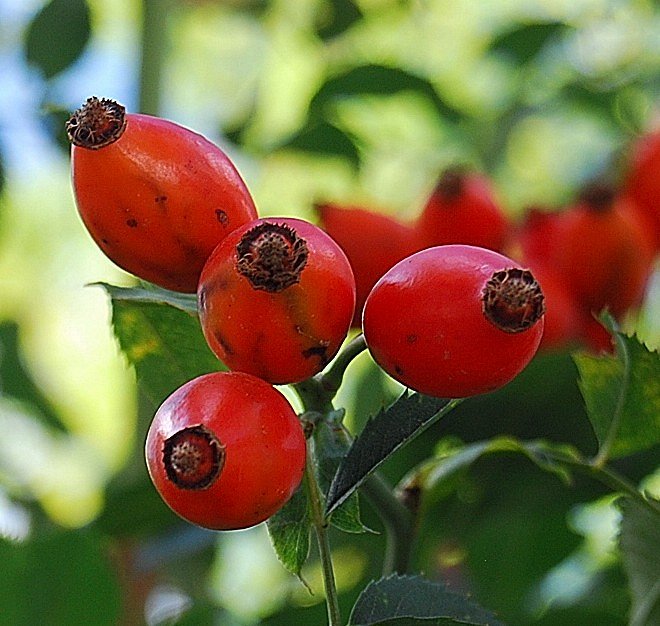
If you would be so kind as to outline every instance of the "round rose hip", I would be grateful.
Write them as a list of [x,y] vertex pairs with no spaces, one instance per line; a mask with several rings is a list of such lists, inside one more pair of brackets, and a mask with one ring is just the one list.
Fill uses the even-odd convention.
[[282,394],[268,383],[247,374],[232,372],[217,372],[201,376],[186,383],[165,400],[156,413],[147,435],[145,451],[148,470],[157,491],[172,510],[185,519],[199,526],[217,530],[229,530],[251,527],[269,518],[287,502],[301,482],[306,462],[306,444],[301,425],[294,411]]
[[215,249],[202,270],[198,290],[198,309],[203,332],[211,349],[230,369],[247,372],[274,384],[294,383],[307,379],[323,369],[338,351],[346,336],[352,320],[355,304],[355,282],[349,262],[338,244],[320,228],[306,221],[292,218],[263,218],[237,228]]
[[379,280],[366,301],[363,319],[365,340],[374,359],[391,376],[415,391],[438,397],[466,397],[495,390],[512,380],[534,356],[542,337],[544,305],[540,287],[530,272],[499,253],[468,245],[448,245],[430,248],[417,253],[398,263]]

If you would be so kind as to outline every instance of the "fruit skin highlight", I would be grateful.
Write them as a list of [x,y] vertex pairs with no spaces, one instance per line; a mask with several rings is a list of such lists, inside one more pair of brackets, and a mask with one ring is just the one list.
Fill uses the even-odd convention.
[[321,371],[336,354],[348,333],[355,307],[355,282],[349,261],[337,243],[319,227],[303,220],[292,218],[263,218],[242,226],[230,234],[214,251],[203,268],[198,288],[198,310],[203,332],[209,347],[228,368],[255,375],[273,384],[299,383]]
[[364,310],[363,327],[366,343],[376,363],[394,378],[411,389],[429,395],[448,398],[466,397],[492,391],[511,381],[528,363],[536,352],[542,338],[544,323],[543,294],[533,276],[510,259],[493,251],[466,245],[449,245],[430,248],[417,253],[398,263],[380,279],[367,299]]
[[256,218],[257,212],[249,191],[232,162],[222,150],[202,136],[171,121],[147,115],[126,113],[124,107],[109,99],[90,98],[67,122],[67,132],[72,143],[71,158],[73,189],[80,217],[96,244],[118,266],[140,278],[178,292],[195,293],[203,264],[216,245],[233,229]]
[[301,425],[293,409],[281,393],[266,382],[246,374],[234,372],[216,372],[198,377],[185,384],[168,397],[156,413],[147,435],[145,453],[149,474],[158,492],[169,507],[181,517],[196,525],[215,530],[231,530],[251,527],[269,518],[287,502],[301,482],[306,462],[306,444]]

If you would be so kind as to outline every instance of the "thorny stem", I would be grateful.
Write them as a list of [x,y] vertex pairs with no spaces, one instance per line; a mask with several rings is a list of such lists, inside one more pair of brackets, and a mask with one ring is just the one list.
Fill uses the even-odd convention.
[[[391,488],[378,474],[374,473],[363,485],[364,492],[374,505],[386,529],[387,545],[383,568],[385,573],[404,572],[408,569],[413,537],[413,527],[412,516],[405,506],[397,500]],[[318,544],[324,580],[329,626],[339,626],[341,621],[336,586],[327,529],[328,521],[324,514],[324,498],[315,476],[315,465],[314,446],[310,439],[304,482],[310,505],[312,520]],[[305,412],[326,414],[334,410],[332,401],[341,384],[346,369],[353,359],[366,349],[366,344],[361,334],[348,343],[326,372],[293,386],[302,402]]]

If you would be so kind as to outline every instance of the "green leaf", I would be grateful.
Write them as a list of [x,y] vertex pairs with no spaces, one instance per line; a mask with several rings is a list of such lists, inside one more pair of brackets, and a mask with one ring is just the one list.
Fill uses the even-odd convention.
[[194,297],[159,289],[135,288],[124,288],[104,284],[103,286],[110,295],[113,309],[112,321],[115,333],[122,349],[131,364],[135,366],[138,381],[146,396],[157,406],[176,389],[186,382],[202,374],[224,369],[219,360],[213,355],[204,338],[196,313]]
[[660,623],[660,501],[654,500],[650,501],[654,508],[631,498],[624,497],[617,501],[622,514],[619,542],[624,568],[628,577],[632,595],[632,604],[629,625],[634,626],[644,626]]
[[410,393],[406,391],[388,408],[379,412],[375,417],[368,422],[360,435],[354,442],[340,465],[328,491],[326,506],[326,514],[330,514],[348,498],[376,468],[395,452],[456,406],[461,401],[436,398]]
[[307,497],[304,489],[301,485],[294,494],[290,501],[279,511],[269,518],[266,523],[272,546],[279,560],[288,571],[300,578],[300,572],[309,554],[311,526],[311,516]]
[[[319,485],[323,493],[327,493],[339,465],[345,456],[351,444],[350,437],[343,427],[341,421],[344,411],[340,410],[317,424],[314,431],[314,438],[317,463],[317,476]],[[335,510],[330,518],[330,523],[337,528],[348,533],[361,533],[369,530],[361,523],[358,493],[354,492],[344,503]]]
[[0,622],[15,625],[42,624],[77,624],[114,625],[120,622],[120,591],[116,576],[102,547],[103,543],[100,536],[85,530],[42,533],[20,544],[10,543],[0,538],[0,604],[2,608]]
[[50,79],[72,65],[82,53],[91,36],[91,24],[89,7],[85,0],[51,0],[34,17],[27,30],[25,44],[25,52],[28,63],[38,68],[46,79]]
[[574,358],[580,374],[579,385],[586,404],[588,415],[597,437],[600,447],[599,455],[603,459],[620,457],[645,450],[660,443],[660,355],[656,351],[651,352],[636,338],[617,333],[617,354],[601,356],[579,353]]
[[519,65],[534,59],[545,46],[552,41],[558,39],[568,28],[566,24],[559,22],[539,22],[519,25],[496,37],[490,44],[490,51],[510,55]]
[[427,80],[402,69],[380,65],[370,64],[353,68],[326,81],[312,99],[309,108],[311,118],[323,118],[328,105],[339,100],[352,96],[377,94],[388,95],[406,91],[418,92],[429,99],[440,116],[454,122],[461,120],[462,114],[442,99],[433,85]]
[[349,626],[412,626],[416,625],[423,626],[454,624],[465,624],[497,626],[501,624],[490,611],[485,610],[468,597],[448,590],[443,584],[430,581],[419,576],[403,576],[393,575],[369,584],[359,596],[349,619]]

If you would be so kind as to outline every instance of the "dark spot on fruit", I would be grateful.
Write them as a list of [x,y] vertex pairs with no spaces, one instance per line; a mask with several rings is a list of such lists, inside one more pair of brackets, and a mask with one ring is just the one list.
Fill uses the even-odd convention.
[[305,359],[308,359],[312,357],[317,357],[320,359],[321,363],[325,364],[328,362],[327,349],[327,345],[316,345],[318,346],[313,346],[302,351],[302,354]]
[[221,472],[225,459],[225,449],[214,433],[203,425],[197,425],[180,430],[166,440],[163,447],[163,463],[168,479],[181,489],[200,490],[210,487],[215,481]]
[[395,372],[398,376],[402,376],[404,375],[404,371],[400,366],[395,364],[394,366],[394,370]]
[[159,195],[155,197],[155,203],[160,204],[165,203],[167,200],[168,199],[166,195]]
[[406,336],[406,343],[411,344],[415,343],[416,342],[418,338],[416,334],[410,334]]
[[229,221],[227,214],[224,210],[220,209],[216,209],[215,212],[216,220],[222,225],[226,227]]
[[230,355],[234,355],[234,350],[224,337],[219,331],[215,330],[213,334],[214,337],[218,343],[222,348],[226,354]]
[[126,221],[127,226],[134,228],[138,226],[138,223],[136,219],[132,218],[131,218]]

